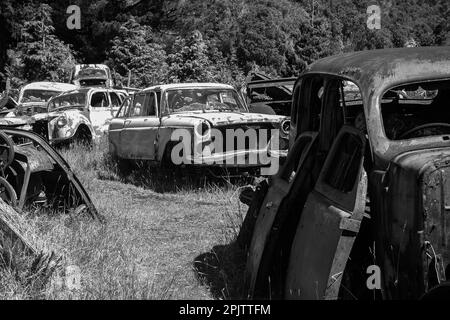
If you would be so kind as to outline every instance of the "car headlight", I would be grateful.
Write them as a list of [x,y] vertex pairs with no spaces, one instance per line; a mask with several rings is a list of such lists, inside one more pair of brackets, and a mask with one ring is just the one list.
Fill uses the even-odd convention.
[[211,126],[209,122],[205,121],[198,124],[196,125],[195,130],[196,135],[203,140],[207,140],[210,138],[211,130]]
[[67,118],[63,116],[59,117],[56,123],[58,127],[63,127],[67,125]]
[[286,119],[281,122],[280,129],[282,134],[287,136],[288,134],[289,136],[290,127],[290,123],[291,123],[289,119]]

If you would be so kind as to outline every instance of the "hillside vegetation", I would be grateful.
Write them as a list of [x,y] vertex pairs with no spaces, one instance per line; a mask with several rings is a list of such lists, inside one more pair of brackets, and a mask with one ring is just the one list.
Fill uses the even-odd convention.
[[[81,11],[81,29],[69,30],[66,25],[69,15],[66,11],[70,2],[55,0],[38,1],[30,0],[2,0],[0,6],[0,87],[3,88],[7,77],[11,78],[13,87],[29,81],[46,80],[67,81],[69,68],[75,63],[107,63],[115,70],[117,78],[126,84],[127,75],[131,72],[131,86],[144,87],[156,83],[192,81],[217,81],[241,85],[250,71],[259,70],[275,76],[295,76],[304,69],[306,65],[324,56],[348,51],[390,47],[442,45],[448,43],[450,27],[449,13],[450,3],[446,0],[277,0],[108,0],[72,0],[70,4],[79,6]],[[367,28],[368,13],[366,8],[374,4],[379,5],[381,12],[381,30],[371,30]]]

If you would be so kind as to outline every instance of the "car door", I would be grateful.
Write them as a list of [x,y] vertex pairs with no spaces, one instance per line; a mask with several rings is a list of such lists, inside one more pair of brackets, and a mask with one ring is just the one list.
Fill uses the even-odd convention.
[[160,124],[160,120],[157,113],[158,113],[157,101],[155,92],[149,91],[150,92],[136,94],[132,104],[130,115],[125,121],[123,130],[121,134],[121,146],[123,147],[126,154],[126,158],[140,160],[155,160],[155,154],[157,135]]
[[130,111],[131,101],[132,101],[131,97],[127,97],[123,102],[119,110],[115,116],[111,121],[109,125],[108,134],[110,152],[120,157],[123,157],[124,153],[121,146],[120,141],[120,137],[127,117]]
[[344,126],[338,134],[325,161],[313,191],[309,194],[302,212],[291,247],[285,285],[285,299],[337,299],[341,281],[350,252],[359,230],[365,207],[367,186],[367,177],[363,168],[363,162],[366,139],[359,130],[349,126]]
[[111,105],[109,98],[109,94],[108,94],[107,90],[95,90],[90,96],[89,102],[90,118],[91,122],[93,126],[96,131],[103,131],[107,128],[103,128],[107,122],[107,120],[112,118],[112,114]]
[[[318,99],[313,104],[310,97],[314,96],[318,97],[324,84],[324,77],[316,76],[297,81],[293,103],[294,107],[291,119],[296,119],[291,124],[291,129],[295,126],[296,134],[290,136],[290,148],[286,162],[277,175],[273,176],[266,194],[261,204],[250,206],[255,211],[247,213],[256,218],[249,250],[247,262],[244,287],[248,298],[265,299],[273,296],[270,292],[274,285],[270,269],[276,259],[276,249],[285,231],[283,226],[292,223],[296,225],[298,217],[292,217],[291,208],[296,205],[303,206],[306,196],[312,189],[319,172],[316,168],[323,163],[316,158],[320,117],[322,100]],[[303,119],[304,125],[297,124],[297,119]],[[278,296],[283,294],[283,289],[279,288]]]
[[271,262],[273,254],[268,248],[272,247],[278,240],[280,235],[278,234],[279,228],[288,219],[289,211],[280,209],[292,190],[295,192],[298,184],[304,184],[306,174],[311,171],[309,168],[310,164],[314,161],[313,156],[318,136],[318,132],[304,132],[297,138],[290,151],[286,162],[277,175],[273,176],[268,190],[261,205],[256,208],[257,212],[251,213],[246,213],[257,217],[248,253],[244,287],[247,289],[247,297],[251,299],[255,298],[262,299],[269,298],[266,294],[267,288],[265,284],[268,272],[266,267],[273,263]]

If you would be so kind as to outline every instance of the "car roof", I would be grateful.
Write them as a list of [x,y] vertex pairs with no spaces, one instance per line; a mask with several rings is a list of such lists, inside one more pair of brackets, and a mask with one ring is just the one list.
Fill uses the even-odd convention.
[[107,65],[103,64],[78,64],[73,67],[78,71],[84,69],[95,69],[108,70],[109,68]]
[[159,90],[163,91],[173,89],[186,89],[205,88],[209,88],[230,89],[235,89],[230,85],[218,83],[175,83],[173,84],[156,85],[144,89],[141,91],[155,90]]
[[47,82],[43,81],[41,82],[33,82],[23,86],[22,90],[36,89],[43,90],[61,91],[62,92],[76,89],[78,87],[72,84],[56,82]]
[[368,50],[341,54],[321,59],[310,65],[305,72],[305,74],[314,73],[323,73],[346,77],[357,84],[361,90],[367,93],[383,89],[404,83],[417,81],[450,78],[450,46],[441,47],[424,47]]
[[76,89],[75,90],[71,90],[64,92],[58,96],[69,94],[82,93],[87,93],[90,91],[104,91],[126,93],[126,91],[125,90],[117,89],[111,89],[100,87],[79,87],[75,86]]

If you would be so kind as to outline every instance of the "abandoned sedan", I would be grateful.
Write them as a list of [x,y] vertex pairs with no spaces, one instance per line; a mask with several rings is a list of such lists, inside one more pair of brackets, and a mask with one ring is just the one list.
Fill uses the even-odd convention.
[[246,231],[251,229],[246,274],[247,298],[304,299],[416,299],[434,296],[449,297],[450,263],[450,129],[450,47],[391,49],[349,53],[319,60],[300,76],[295,85],[291,117],[290,150],[284,166],[268,184],[262,183],[254,194],[244,224]]
[[103,221],[103,217],[99,215],[89,196],[78,179],[65,160],[41,137],[35,133],[13,128],[8,124],[4,125],[3,119],[0,121],[0,198],[12,207],[20,212],[27,208],[32,209],[40,208],[52,213],[65,213],[78,214],[85,213],[96,219]]
[[117,111],[122,101],[127,94],[121,90],[116,90],[100,88],[83,88],[70,91],[53,98],[48,103],[48,113],[39,114],[34,116],[35,121],[35,131],[39,133],[48,131],[48,140],[55,144],[66,141],[77,140],[88,142],[106,131],[107,121],[109,121]]
[[37,113],[41,113],[46,112],[46,105],[49,100],[53,97],[58,95],[66,91],[73,90],[77,88],[76,86],[72,84],[53,82],[34,82],[26,85],[21,88],[19,93],[18,104],[18,109],[15,115],[33,115]]
[[76,64],[72,69],[69,82],[74,84],[80,87],[99,87],[112,88],[114,85],[114,81],[109,67],[103,64]]
[[154,163],[181,165],[210,166],[225,168],[247,168],[273,167],[271,161],[279,161],[282,154],[280,150],[286,150],[288,146],[288,136],[289,120],[282,116],[249,113],[245,104],[234,88],[228,85],[213,83],[194,83],[190,84],[172,84],[151,87],[135,94],[133,98],[126,101],[115,118],[111,122],[109,128],[109,140],[110,152],[120,159],[135,160],[149,160]]

